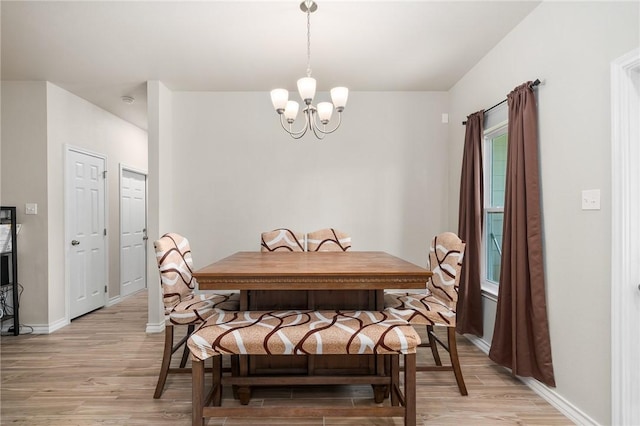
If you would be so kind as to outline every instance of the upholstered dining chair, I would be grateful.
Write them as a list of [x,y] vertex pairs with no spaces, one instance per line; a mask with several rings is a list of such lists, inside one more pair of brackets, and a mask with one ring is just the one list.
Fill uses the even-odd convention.
[[[165,313],[165,338],[161,368],[154,395],[156,399],[161,397],[169,373],[186,373],[192,370],[185,367],[189,351],[185,343],[188,337],[193,333],[195,326],[201,324],[210,316],[219,311],[237,311],[239,307],[239,293],[223,294],[195,294],[197,283],[191,272],[193,264],[189,242],[185,237],[174,233],[167,233],[154,243],[155,251],[159,270]],[[184,349],[179,368],[171,368],[171,357],[184,344]],[[187,326],[187,333],[181,340],[174,345],[174,326]]]
[[346,233],[330,228],[318,230],[307,234],[307,251],[313,252],[324,251],[348,251],[351,247],[351,237]]
[[[404,319],[413,325],[425,325],[427,330],[428,342],[419,346],[430,347],[436,366],[418,366],[416,371],[453,371],[455,376],[460,393],[464,396],[468,394],[459,361],[456,340],[456,308],[461,268],[464,256],[465,244],[456,234],[449,232],[438,234],[433,240],[430,248],[429,259],[429,264],[432,276],[427,283],[427,287],[425,293],[403,293],[385,292],[385,310],[395,316]],[[438,344],[449,352],[451,365],[442,365],[438,351]],[[438,326],[447,327],[447,341],[446,345],[435,333],[433,329]]]
[[305,242],[303,233],[295,232],[285,228],[281,228],[271,231],[261,233],[261,252],[286,251],[291,251],[300,252],[304,251]]

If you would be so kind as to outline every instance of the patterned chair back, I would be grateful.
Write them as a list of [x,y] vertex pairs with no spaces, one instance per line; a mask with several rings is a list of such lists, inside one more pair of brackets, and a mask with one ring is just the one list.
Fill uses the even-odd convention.
[[312,232],[307,234],[307,251],[348,251],[351,247],[351,238],[348,234],[336,230],[332,228],[327,228]]
[[456,234],[449,232],[438,234],[433,240],[430,248],[429,259],[429,267],[433,275],[427,283],[427,289],[437,298],[446,303],[451,310],[455,311],[458,298],[458,290],[460,278],[460,273],[464,256],[465,244]]
[[285,228],[281,228],[268,232],[261,233],[261,252],[286,251],[291,251],[300,252],[304,251],[304,234],[295,232]]
[[171,233],[167,233],[154,243],[157,261],[160,274],[164,305],[166,314],[170,313],[175,306],[182,301],[188,300],[194,297],[194,292],[197,282],[192,275],[192,271],[193,263],[189,243],[187,239],[179,234]]

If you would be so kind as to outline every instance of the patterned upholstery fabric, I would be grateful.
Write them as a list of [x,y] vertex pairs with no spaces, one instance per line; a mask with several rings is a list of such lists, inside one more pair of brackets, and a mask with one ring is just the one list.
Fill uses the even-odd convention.
[[433,275],[427,283],[427,291],[423,293],[385,293],[385,305],[386,311],[391,313],[398,318],[404,319],[412,324],[455,326],[456,322],[456,306],[458,298],[458,287],[461,268],[464,254],[465,244],[456,234],[446,232],[435,237],[430,248],[429,263]]
[[239,293],[233,293],[231,294],[199,294],[187,300],[182,301],[171,310],[168,315],[171,323],[178,325],[198,324],[205,321],[209,317],[216,312],[220,310],[229,311],[237,311],[239,308]]
[[404,294],[385,293],[384,300],[385,306],[385,310],[397,318],[402,319],[414,325],[434,325],[455,326],[456,322],[456,314],[455,310],[450,309],[446,304],[433,296],[427,294],[413,293],[402,293]]
[[175,233],[168,233],[154,243],[161,281],[165,314],[173,324],[193,324],[202,322],[217,310],[239,310],[239,294],[202,294],[196,295],[194,291],[197,282],[192,275],[192,260],[190,247],[187,239]]
[[268,232],[261,233],[261,252],[284,251],[291,251],[300,252],[304,251],[304,234],[295,232],[288,229],[281,228]]
[[336,230],[332,228],[327,228],[312,232],[307,234],[307,251],[346,251],[351,248],[351,237],[347,234]]
[[429,267],[433,274],[431,278],[427,283],[427,289],[437,298],[446,302],[450,309],[455,310],[458,298],[458,289],[459,279],[465,248],[465,244],[456,234],[449,232],[445,232],[435,237],[430,248],[429,259]]
[[219,312],[209,318],[188,340],[188,345],[193,357],[202,360],[218,355],[227,354],[277,355],[323,354],[400,354],[415,353],[420,338],[413,328],[405,322],[382,312],[356,311],[291,311],[252,311],[229,313]]

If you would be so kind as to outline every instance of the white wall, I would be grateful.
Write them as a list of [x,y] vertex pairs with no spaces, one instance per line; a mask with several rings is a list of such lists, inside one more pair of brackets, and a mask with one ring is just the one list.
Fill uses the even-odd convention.
[[442,112],[448,112],[448,94],[443,92],[421,93],[398,92],[380,93],[357,92],[351,94],[342,126],[337,132],[320,141],[309,135],[298,141],[291,139],[281,128],[267,92],[217,93],[173,92],[173,167],[174,229],[160,229],[160,233],[172,230],[186,235],[191,242],[196,266],[201,266],[241,250],[259,250],[260,232],[283,226],[306,233],[324,227],[334,227],[352,234],[354,250],[384,250],[421,265],[425,265],[429,241],[434,234],[445,230],[448,223],[447,210],[447,145],[448,125],[441,123]]
[[[147,169],[147,132],[50,83],[42,82],[3,82],[2,102],[4,123],[2,138],[2,205],[16,205],[19,211],[18,218],[25,224],[19,238],[19,270],[20,280],[25,288],[21,301],[21,322],[46,331],[49,327],[63,325],[65,320],[64,227],[64,145],[67,144],[107,155],[108,184],[109,296],[116,297],[120,294],[119,249],[119,162],[141,169]],[[25,202],[38,202],[38,216],[23,215]]]
[[[18,238],[18,282],[24,286],[19,313],[21,322],[29,322],[37,324],[46,324],[48,316],[47,296],[48,246],[48,228],[47,169],[46,82],[2,82],[2,139],[1,144],[2,206],[17,206],[17,221],[23,225]],[[38,215],[24,215],[24,203],[38,203]]]
[[[610,84],[609,67],[612,60],[639,45],[639,2],[544,2],[529,15],[465,76],[450,90],[451,114],[449,180],[452,193],[458,188],[464,130],[460,123],[468,114],[493,105],[520,83],[538,78],[547,80],[538,90],[541,178],[547,295],[553,360],[557,384],[556,393],[598,424],[610,424],[610,263],[611,231],[610,104]],[[580,195],[583,189],[601,189],[603,207],[598,211],[581,211]],[[451,225],[456,224],[457,198],[450,200]],[[494,316],[496,304],[485,300],[485,306]],[[490,341],[493,328],[485,330],[485,339]]]

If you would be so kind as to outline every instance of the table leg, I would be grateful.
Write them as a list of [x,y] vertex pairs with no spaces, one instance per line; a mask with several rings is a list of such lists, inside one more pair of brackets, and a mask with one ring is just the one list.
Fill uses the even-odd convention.
[[384,309],[384,290],[375,290],[375,310],[378,311],[383,311]]
[[249,302],[248,304],[249,296],[249,290],[241,290],[240,293],[240,298],[239,307],[240,311],[245,311],[249,309]]

